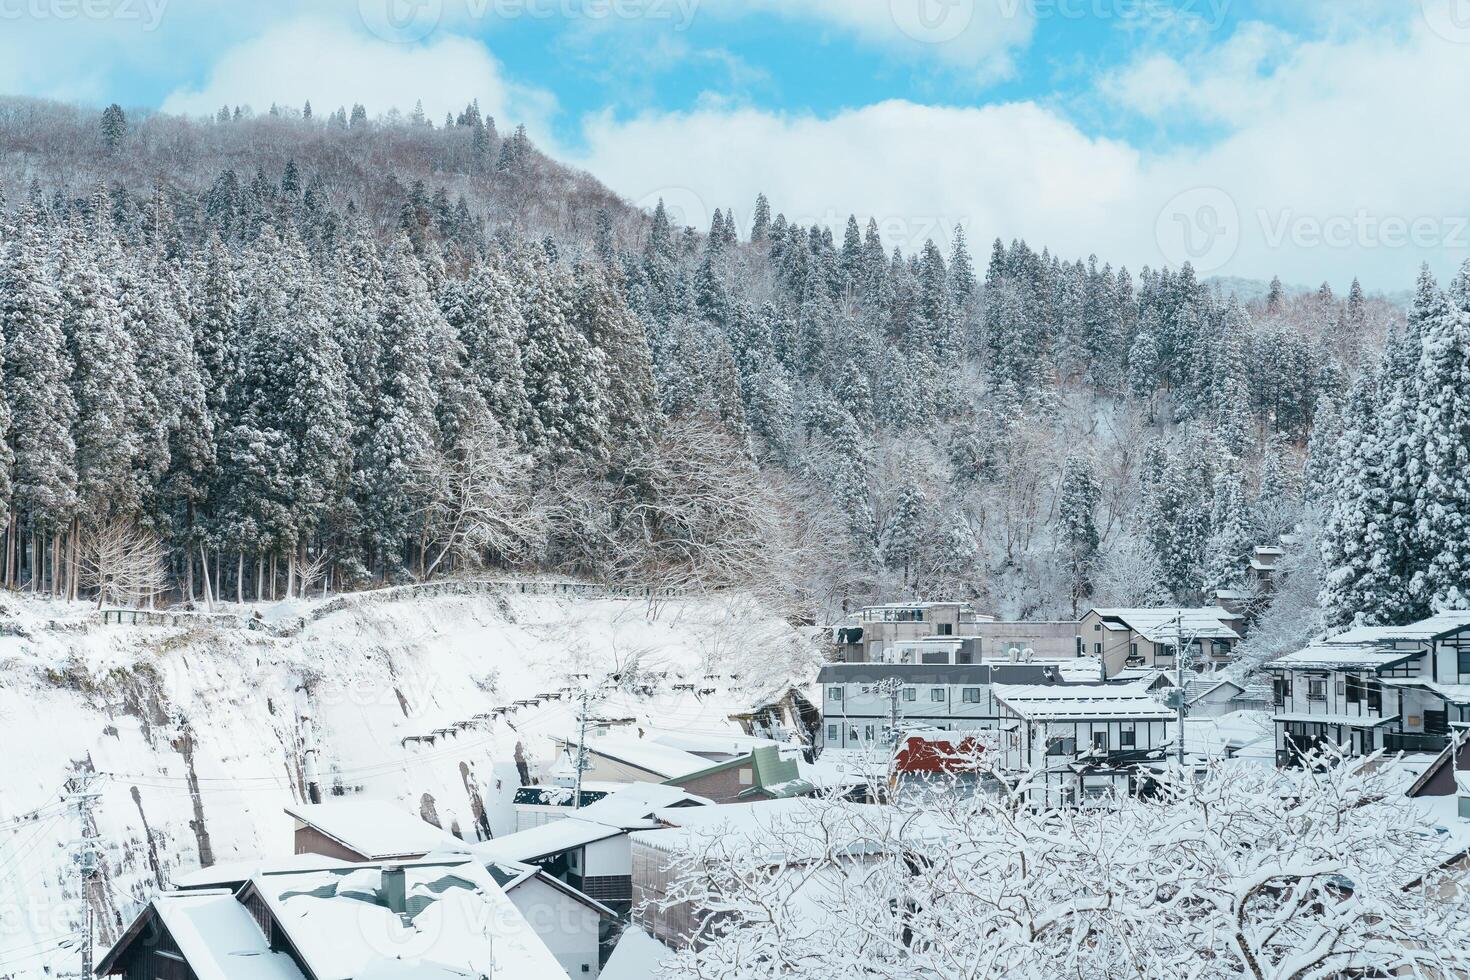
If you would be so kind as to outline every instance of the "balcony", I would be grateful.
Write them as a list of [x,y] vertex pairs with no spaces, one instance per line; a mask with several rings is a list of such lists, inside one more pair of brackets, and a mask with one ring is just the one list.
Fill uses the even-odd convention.
[[1384,748],[1386,752],[1423,753],[1438,754],[1448,745],[1449,735],[1439,734],[1397,733],[1384,733]]

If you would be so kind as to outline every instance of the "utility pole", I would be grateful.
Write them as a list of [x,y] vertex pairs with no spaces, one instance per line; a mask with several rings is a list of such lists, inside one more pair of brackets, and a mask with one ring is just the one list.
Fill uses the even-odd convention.
[[575,811],[581,808],[583,774],[591,766],[587,759],[586,740],[588,721],[588,704],[591,694],[584,686],[578,694],[579,704],[579,730],[577,750],[574,762],[575,777],[573,807]]
[[303,745],[303,774],[309,803],[318,804],[322,802],[322,791],[319,770],[318,751],[309,691],[302,687],[300,694],[300,707],[299,711]]
[[1175,693],[1177,718],[1177,760],[1182,773],[1185,761],[1184,728],[1186,713],[1186,696],[1184,674],[1187,656],[1182,621],[1182,610],[1176,610],[1174,621],[1176,675],[1177,688]]
[[899,718],[899,702],[902,686],[900,679],[890,677],[878,682],[875,689],[879,694],[888,698],[890,703],[890,710],[889,729],[887,739],[891,747],[896,749],[900,741]]
[[73,842],[73,860],[79,872],[83,918],[82,941],[82,976],[88,978],[93,976],[94,921],[92,895],[99,870],[99,857],[91,805],[99,796],[90,789],[96,774],[89,772],[79,772],[67,780],[65,791],[67,802],[77,819],[79,834]]

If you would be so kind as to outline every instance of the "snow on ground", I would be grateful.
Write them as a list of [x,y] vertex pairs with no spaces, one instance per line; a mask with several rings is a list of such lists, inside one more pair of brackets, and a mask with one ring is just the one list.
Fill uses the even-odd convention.
[[[618,688],[592,707],[595,716],[699,734],[738,733],[729,716],[783,675],[804,683],[815,673],[817,653],[784,622],[745,600],[726,598],[660,602],[506,594],[423,598],[356,604],[313,620],[292,637],[205,623],[176,626],[102,625],[91,608],[8,596],[0,603],[0,979],[76,969],[74,933],[82,917],[68,843],[79,836],[78,822],[57,804],[62,783],[77,767],[97,771],[95,813],[105,869],[98,942],[108,946],[145,900],[209,856],[218,863],[292,853],[291,822],[281,808],[304,800],[302,715],[313,715],[324,789],[397,804],[473,841],[513,831],[512,795],[522,781],[517,761],[540,776],[557,763],[553,739],[575,734],[573,685],[618,675]],[[316,603],[294,603],[286,618],[296,621]],[[261,619],[284,618],[268,608]]]

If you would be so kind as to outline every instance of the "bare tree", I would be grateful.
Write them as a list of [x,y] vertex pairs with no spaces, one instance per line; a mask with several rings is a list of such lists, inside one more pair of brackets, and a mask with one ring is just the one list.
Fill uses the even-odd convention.
[[164,545],[156,535],[123,518],[114,518],[93,529],[84,531],[80,556],[83,581],[88,589],[96,589],[98,609],[107,602],[140,604],[161,594],[167,586]]
[[429,577],[451,556],[464,566],[477,567],[490,560],[516,565],[536,556],[545,544],[547,531],[545,510],[536,499],[532,479],[534,463],[494,421],[486,419],[465,433],[451,453],[433,455],[415,469],[413,476],[416,491],[424,501],[423,518],[426,540],[437,552],[422,572]]

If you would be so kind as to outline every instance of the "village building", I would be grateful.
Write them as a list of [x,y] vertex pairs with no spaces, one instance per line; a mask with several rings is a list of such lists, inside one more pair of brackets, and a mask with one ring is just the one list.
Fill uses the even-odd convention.
[[300,855],[321,855],[349,862],[372,862],[419,859],[435,851],[463,851],[466,845],[463,841],[401,808],[379,800],[342,798],[319,804],[292,804],[284,809],[294,822],[294,853]]
[[161,894],[149,903],[97,965],[97,976],[122,976],[132,980],[351,980],[368,977],[450,980],[468,975],[497,980],[568,977],[568,973],[502,888],[478,863],[460,857],[450,860],[257,873],[239,889],[205,889]]
[[1072,621],[1005,622],[976,612],[968,602],[915,602],[866,607],[848,616],[834,632],[835,658],[838,662],[867,663],[892,661],[898,647],[929,639],[961,638],[968,641],[965,645],[966,654],[976,662],[984,657],[1006,657],[1013,651],[1044,657],[1075,656],[1079,650],[1077,622]]
[[[1102,680],[1098,661],[1074,658],[1054,661],[968,663],[951,651],[946,661],[916,663],[824,664],[816,680],[822,691],[823,715],[819,744],[822,749],[859,749],[888,743],[895,712],[900,730],[918,728],[945,731],[975,731],[998,728],[1001,716],[990,689],[995,684],[1055,684]],[[897,690],[897,703],[883,690],[890,682]]]
[[1232,663],[1235,645],[1243,638],[1236,627],[1239,623],[1239,617],[1221,605],[1195,608],[1161,608],[1147,609],[1095,608],[1088,611],[1080,622],[1080,636],[1085,652],[1102,660],[1105,678],[1112,679],[1128,667],[1153,667],[1173,671],[1179,669],[1176,647],[1185,646],[1188,668],[1198,671],[1218,669]]
[[641,783],[624,786],[597,802],[555,820],[473,846],[470,851],[479,859],[495,863],[521,863],[535,866],[557,880],[603,903],[620,916],[627,916],[631,905],[631,862],[628,837],[630,832],[660,826],[657,815],[710,806],[713,801],[695,796],[678,787]]
[[1112,795],[1137,794],[1147,786],[1149,763],[1160,763],[1176,732],[1176,713],[1153,696],[1144,684],[1122,685],[997,685],[993,693],[1001,717],[999,751],[1002,767],[1020,777],[1038,773],[1030,791],[1037,806],[1071,806]]
[[814,789],[813,785],[801,777],[795,756],[784,759],[778,746],[768,745],[756,749],[750,754],[721,761],[697,772],[667,780],[666,784],[718,803],[732,803],[810,795]]
[[1264,670],[1272,676],[1278,764],[1296,765],[1303,754],[1325,745],[1343,746],[1351,756],[1379,751],[1438,754],[1448,745],[1453,724],[1470,722],[1470,612],[1445,612],[1405,626],[1356,627],[1266,664]]

